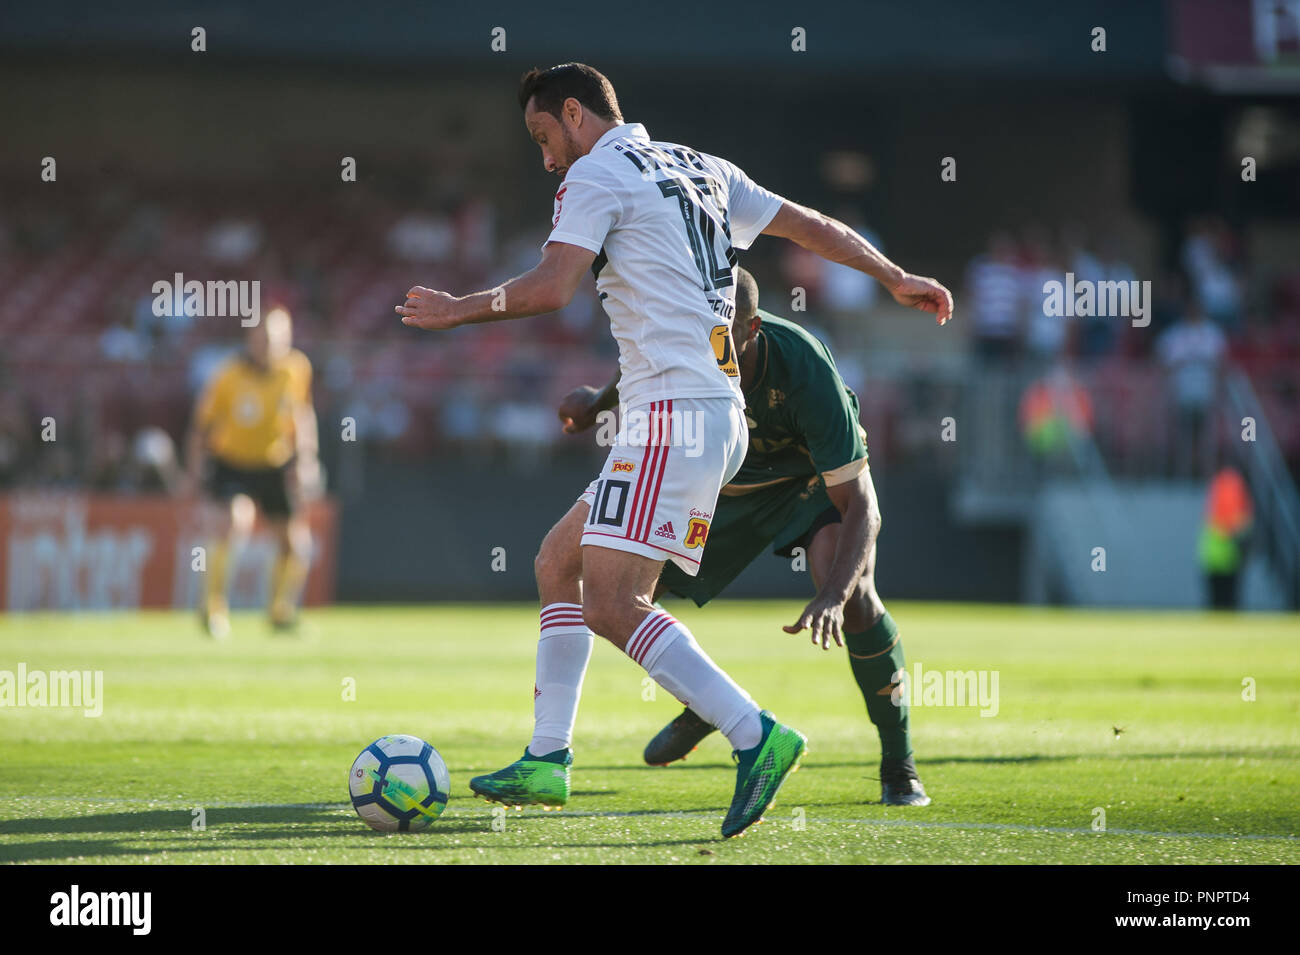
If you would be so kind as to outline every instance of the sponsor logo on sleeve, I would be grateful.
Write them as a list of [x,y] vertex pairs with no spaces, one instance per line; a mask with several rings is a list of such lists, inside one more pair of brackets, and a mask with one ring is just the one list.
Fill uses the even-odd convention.
[[553,226],[558,225],[558,221],[560,217],[562,209],[562,201],[567,189],[567,185],[562,185],[555,195],[554,213],[553,220]]

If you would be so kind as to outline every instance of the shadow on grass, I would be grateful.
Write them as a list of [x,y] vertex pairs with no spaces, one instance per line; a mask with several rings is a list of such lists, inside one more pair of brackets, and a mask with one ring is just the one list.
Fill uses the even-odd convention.
[[[1035,754],[972,756],[927,756],[919,750],[916,755],[918,766],[935,766],[948,764],[1003,765],[1066,763],[1084,761],[1121,762],[1131,760],[1235,760],[1239,759],[1284,760],[1300,760],[1300,748],[1281,747],[1257,750],[1207,750],[1160,753],[1139,752]],[[665,766],[631,765],[577,765],[577,771],[607,772],[642,770],[659,770],[669,772],[693,770],[735,770],[735,764],[730,762],[679,761]],[[826,761],[818,759],[815,750],[804,759],[803,769],[828,769],[867,768],[874,772],[878,769],[879,756],[874,752],[861,760]]]
[[[205,810],[206,830],[238,826],[284,827],[256,832],[258,838],[296,838],[304,835],[373,836],[381,838],[385,835],[366,829],[343,805],[333,808],[286,805],[275,806],[212,808]],[[0,820],[0,836],[49,834],[64,835],[98,833],[131,833],[143,837],[154,835],[185,835],[191,832],[193,817],[190,810],[147,810],[138,812],[125,812],[59,817],[54,816]],[[483,826],[441,820],[437,823],[441,831],[456,832],[480,831]],[[0,845],[0,859],[8,847]],[[240,835],[239,830],[234,830],[231,835]]]
[[[46,836],[51,838],[0,845],[0,864],[105,858],[128,862],[169,856],[178,861],[202,862],[205,855],[297,848],[285,845],[286,841],[330,839],[339,850],[381,848],[387,852],[457,852],[477,849],[566,851],[583,848],[644,848],[700,845],[705,839],[636,840],[622,833],[605,841],[558,843],[546,838],[548,821],[563,818],[561,813],[544,816],[511,816],[511,828],[542,823],[526,842],[504,842],[485,819],[459,821],[443,818],[428,830],[407,835],[372,832],[353,817],[334,809],[287,806],[214,809],[207,810],[207,830],[192,832],[189,811],[147,811],[0,821],[0,836]],[[477,837],[447,842],[448,836]],[[141,841],[152,843],[144,846],[129,843]]]
[[1226,760],[1249,759],[1272,760],[1292,760],[1300,758],[1300,748],[1283,747],[1274,749],[1213,750],[1185,751],[1166,753],[1132,752],[1054,754],[1050,755],[1036,754],[997,756],[946,756],[930,758],[918,753],[917,758],[918,765],[964,764],[1021,764],[1096,761],[1122,762],[1132,760],[1144,761],[1157,760]]

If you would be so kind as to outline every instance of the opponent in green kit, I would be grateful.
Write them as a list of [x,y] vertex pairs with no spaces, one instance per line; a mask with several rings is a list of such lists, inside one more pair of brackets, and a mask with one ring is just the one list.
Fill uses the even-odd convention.
[[[927,805],[930,801],[917,775],[910,742],[908,706],[895,704],[896,674],[905,667],[898,629],[880,599],[874,585],[875,545],[881,518],[868,464],[857,398],[841,379],[828,348],[797,325],[758,309],[758,288],[751,274],[739,268],[732,337],[739,360],[750,446],[741,469],[721,493],[714,515],[700,515],[708,542],[697,577],[689,577],[671,563],[665,565],[655,597],[667,590],[703,605],[721,592],[769,545],[777,555],[792,557],[794,548],[803,547],[818,593],[787,633],[810,629],[813,643],[829,650],[831,640],[847,649],[851,668],[881,741],[882,803],[894,805]],[[713,728],[688,708],[652,739],[645,751],[645,761],[659,766],[685,757]],[[600,391],[587,386],[569,393],[558,408],[567,432],[576,433],[595,425],[597,414],[618,404],[616,379]]]

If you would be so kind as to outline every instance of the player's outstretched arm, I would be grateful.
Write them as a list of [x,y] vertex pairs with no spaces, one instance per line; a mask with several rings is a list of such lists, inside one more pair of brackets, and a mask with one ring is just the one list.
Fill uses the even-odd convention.
[[773,218],[763,230],[763,234],[787,238],[825,259],[857,269],[879,280],[901,304],[935,314],[939,324],[945,324],[952,315],[953,299],[948,289],[934,279],[910,274],[895,264],[852,229],[840,221],[814,210],[786,200]]
[[871,556],[880,526],[879,508],[869,470],[865,469],[853,480],[827,488],[827,493],[842,517],[835,553],[829,570],[815,598],[810,602],[794,625],[782,627],[786,632],[794,634],[810,628],[813,644],[828,650],[832,639],[839,646],[843,646],[844,606],[853,595],[859,581],[871,566]]
[[548,242],[544,248],[542,260],[536,267],[496,288],[460,297],[444,292],[417,286],[408,291],[405,305],[394,307],[404,324],[429,330],[443,330],[466,324],[510,320],[551,312],[564,307],[571,301],[580,281],[589,270],[595,258],[595,254],[578,246],[559,242]]

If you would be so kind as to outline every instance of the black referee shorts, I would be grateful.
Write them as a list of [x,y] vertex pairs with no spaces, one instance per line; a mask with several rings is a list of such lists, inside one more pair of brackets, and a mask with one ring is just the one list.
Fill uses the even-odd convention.
[[266,517],[281,518],[289,517],[294,509],[288,492],[287,475],[292,462],[277,468],[259,469],[247,469],[234,466],[218,458],[213,458],[206,486],[211,497],[226,502],[240,494],[249,496]]

